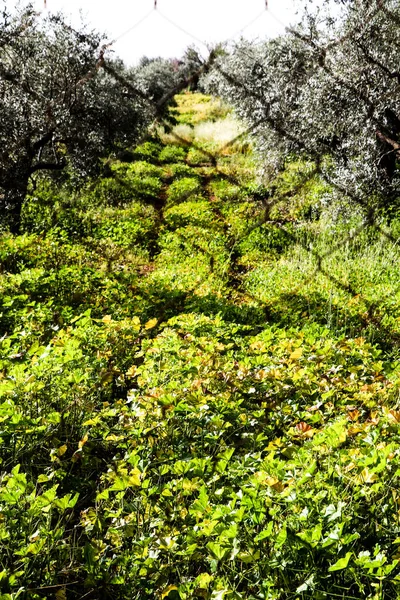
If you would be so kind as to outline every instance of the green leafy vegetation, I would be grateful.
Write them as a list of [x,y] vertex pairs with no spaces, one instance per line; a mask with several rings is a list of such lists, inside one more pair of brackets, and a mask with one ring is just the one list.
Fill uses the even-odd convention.
[[[110,158],[107,172],[74,193],[67,183],[38,179],[23,208],[21,235],[2,234],[0,252],[0,600],[86,598],[253,599],[394,599],[399,597],[400,369],[399,222],[362,226],[362,216],[333,216],[323,199],[329,190],[308,161],[293,157],[270,183],[260,183],[257,158],[247,138],[227,148],[223,128],[242,130],[229,110],[211,97],[187,92],[175,97],[177,126],[132,150],[131,163]],[[182,126],[191,126],[191,144],[175,135]]]

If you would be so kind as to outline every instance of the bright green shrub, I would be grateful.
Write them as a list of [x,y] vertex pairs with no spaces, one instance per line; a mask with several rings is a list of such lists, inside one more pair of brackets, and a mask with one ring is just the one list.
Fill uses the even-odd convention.
[[191,147],[187,155],[187,161],[189,165],[196,166],[208,165],[210,162],[210,158],[207,153],[200,150],[195,147]]
[[185,177],[191,177],[198,178],[199,176],[196,169],[188,165],[180,163],[170,164],[166,167],[170,173],[170,177],[177,179]]
[[153,141],[147,141],[139,146],[135,147],[133,154],[133,158],[136,160],[145,161],[152,163],[157,164],[159,159],[159,155],[162,150],[162,146],[158,143]]
[[160,162],[165,163],[181,163],[185,161],[187,153],[186,149],[180,146],[174,145],[168,145],[163,148],[159,155]]
[[230,202],[244,200],[247,194],[245,189],[226,180],[222,179],[215,178],[210,184],[210,193],[214,196],[219,200]]
[[137,203],[133,203],[127,208],[118,210],[104,211],[99,215],[93,215],[92,234],[94,238],[103,239],[110,239],[115,243],[123,247],[132,248],[138,246],[149,249],[154,243],[157,236],[157,227],[158,217],[153,207]]
[[205,201],[187,201],[181,204],[173,206],[164,212],[164,218],[166,223],[170,228],[174,229],[191,225],[206,227],[211,227],[215,218],[214,216],[209,202]]
[[[101,182],[99,191],[95,190],[95,194],[100,193],[100,197],[109,202],[119,205],[124,203],[142,199],[147,200],[157,199],[163,185],[160,179],[157,177],[139,174],[136,174],[133,169],[127,172],[125,177],[121,180],[112,180],[105,183]],[[110,197],[110,188],[113,194]]]
[[176,180],[168,187],[167,194],[168,203],[170,204],[183,202],[189,199],[190,197],[199,195],[202,190],[200,180],[192,177],[183,177],[183,178]]
[[275,253],[281,253],[286,252],[289,246],[294,243],[295,235],[291,230],[293,228],[282,229],[273,225],[263,225],[251,231],[250,234],[240,241],[236,247],[240,255],[248,255],[250,259],[257,260],[257,258],[269,256],[269,257]]
[[150,163],[143,160],[138,160],[128,164],[124,163],[118,163],[113,165],[112,170],[115,173],[120,177],[126,178],[129,180],[132,176],[133,180],[136,176],[156,178],[162,179],[164,173],[163,168]]

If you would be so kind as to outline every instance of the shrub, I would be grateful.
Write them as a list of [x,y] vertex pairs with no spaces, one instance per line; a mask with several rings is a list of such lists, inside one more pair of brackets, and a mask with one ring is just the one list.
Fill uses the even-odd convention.
[[166,210],[164,214],[164,218],[167,226],[173,229],[184,227],[190,224],[203,227],[210,227],[215,217],[214,216],[208,201],[187,201],[181,204],[172,207]]
[[166,145],[160,153],[159,158],[160,162],[167,163],[179,163],[184,162],[186,158],[187,152],[183,147],[175,145]]
[[191,196],[200,195],[202,188],[199,179],[191,177],[184,177],[174,181],[169,187],[167,191],[167,198],[169,203],[177,203],[182,202],[188,200]]

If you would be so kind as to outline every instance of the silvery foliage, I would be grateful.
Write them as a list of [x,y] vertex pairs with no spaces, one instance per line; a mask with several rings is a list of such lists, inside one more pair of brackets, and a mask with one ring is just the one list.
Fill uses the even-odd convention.
[[[88,176],[99,168],[99,158],[106,155],[115,148],[132,144],[152,117],[148,104],[124,80],[125,71],[122,63],[108,59],[102,36],[82,26],[79,30],[72,29],[60,14],[43,18],[29,6],[12,14],[5,5],[0,11],[0,219],[18,232],[21,210],[30,178],[38,171],[54,172],[63,170],[66,165],[72,165],[76,175]],[[106,64],[110,65],[110,72],[101,67]]]
[[138,66],[132,69],[132,73],[138,86],[151,100],[154,104],[167,104],[170,98],[189,85],[196,87],[199,74],[203,66],[203,61],[198,51],[193,47],[189,47],[180,59],[151,58],[143,57],[140,61]]
[[203,82],[207,90],[220,96],[234,105],[238,114],[256,132],[263,158],[270,168],[278,169],[290,154],[294,153],[316,161],[324,178],[332,184],[335,194],[346,198],[371,214],[371,208],[378,206],[396,206],[400,191],[399,151],[400,147],[400,6],[397,0],[356,0],[338,2],[341,11],[317,10],[305,12],[300,22],[281,37],[257,44],[242,40],[229,52],[221,53],[212,71]]

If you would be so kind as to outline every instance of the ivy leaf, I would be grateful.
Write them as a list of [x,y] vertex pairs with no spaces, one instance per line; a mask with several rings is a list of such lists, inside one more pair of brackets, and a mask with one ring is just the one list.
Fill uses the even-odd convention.
[[179,590],[177,586],[172,584],[173,585],[169,585],[161,594],[161,599],[163,599],[169,596],[170,592]]
[[328,571],[331,572],[338,571],[346,568],[352,555],[352,552],[347,552],[345,556],[329,567]]
[[229,550],[230,549],[226,547],[221,545],[214,542],[208,542],[207,547],[210,551],[214,558],[218,560],[222,560],[227,554]]
[[58,456],[62,456],[66,453],[67,449],[67,445],[65,444],[61,446],[60,446],[57,451]]
[[287,530],[285,525],[279,532],[276,538],[275,542],[275,546],[278,548],[279,548],[286,542],[287,536]]
[[193,502],[192,506],[190,510],[191,513],[197,515],[195,516],[200,516],[204,514],[207,510],[209,502],[209,498],[205,486],[203,486],[200,490],[199,496],[197,500]]
[[136,365],[132,365],[128,370],[126,373],[126,376],[130,378],[134,378],[137,373],[137,367]]
[[303,351],[301,347],[298,348],[292,352],[290,356],[290,360],[297,360],[302,357]]
[[88,439],[88,434],[86,433],[83,438],[79,441],[78,446],[79,449],[82,449],[85,444],[87,443]]
[[55,599],[58,600],[67,600],[66,589],[66,587],[63,587],[57,591],[55,595]]
[[213,576],[208,573],[202,573],[196,578],[195,582],[199,589],[208,589],[210,583],[213,579]]
[[255,538],[255,540],[256,542],[261,541],[264,539],[269,538],[271,537],[273,528],[273,521],[270,521],[268,524],[267,528],[261,531]]

